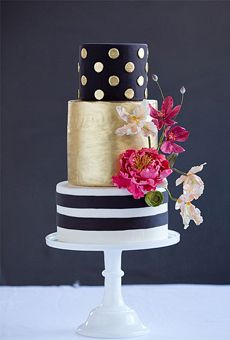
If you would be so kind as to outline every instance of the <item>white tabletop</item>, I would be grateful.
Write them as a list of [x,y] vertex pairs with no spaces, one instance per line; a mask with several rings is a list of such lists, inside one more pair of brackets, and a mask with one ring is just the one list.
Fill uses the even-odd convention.
[[[144,323],[151,328],[151,333],[138,339],[147,340],[230,340],[230,286],[186,285],[134,285],[132,286],[123,286],[123,292],[124,298],[128,305],[134,308]],[[67,286],[53,287],[0,287],[0,339],[23,340],[79,340],[88,338],[77,335],[75,331],[78,325],[85,321],[89,311],[101,302],[104,287],[73,287]]]

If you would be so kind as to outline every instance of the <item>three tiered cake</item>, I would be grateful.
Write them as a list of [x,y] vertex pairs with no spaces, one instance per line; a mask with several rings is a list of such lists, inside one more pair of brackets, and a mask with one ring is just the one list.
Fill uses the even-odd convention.
[[[143,198],[135,199],[128,190],[114,187],[111,178],[117,173],[119,165],[119,155],[127,149],[140,149],[148,146],[147,138],[139,134],[128,136],[120,136],[114,132],[122,126],[122,120],[117,113],[117,107],[121,106],[128,111],[133,111],[147,96],[148,49],[146,44],[134,44],[83,44],[80,48],[78,68],[80,82],[78,96],[78,100],[69,101],[68,108],[68,180],[57,184],[56,193],[57,215],[57,236],[60,241],[83,243],[110,243],[148,241],[163,239],[168,237],[168,198],[166,190],[162,188],[157,189],[163,193],[163,202],[156,207],[148,206]],[[151,145],[157,147],[157,136],[151,138]],[[157,109],[157,101],[151,100],[151,105]]]

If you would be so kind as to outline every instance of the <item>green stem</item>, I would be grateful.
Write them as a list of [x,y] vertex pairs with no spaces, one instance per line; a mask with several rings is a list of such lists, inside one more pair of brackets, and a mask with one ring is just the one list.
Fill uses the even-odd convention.
[[183,175],[187,175],[188,174],[178,169],[174,168],[171,169],[179,174]]
[[182,107],[184,98],[184,94],[182,94],[181,103],[180,104],[182,109]]
[[177,198],[173,197],[171,193],[167,187],[166,189],[169,195],[170,199],[176,202],[177,200]]
[[158,151],[163,143],[165,130],[165,127],[164,127],[161,135],[158,143]]
[[160,85],[158,81],[156,81],[157,84],[160,91],[161,95],[164,101],[165,98],[162,90]]
[[152,137],[148,136],[148,143],[150,149],[151,147],[151,138]]

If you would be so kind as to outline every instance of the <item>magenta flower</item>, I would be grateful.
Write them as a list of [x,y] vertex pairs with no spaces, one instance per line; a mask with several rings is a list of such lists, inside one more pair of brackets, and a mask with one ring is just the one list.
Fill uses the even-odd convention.
[[144,197],[145,193],[154,190],[156,190],[157,186],[162,186],[165,182],[166,177],[172,173],[169,163],[164,154],[159,154],[157,150],[152,148],[142,148],[141,150],[137,150],[131,149],[127,150],[120,155],[120,169],[117,175],[112,177],[113,184],[120,188],[125,188],[132,194],[135,199],[140,199],[138,198]]
[[157,127],[159,131],[164,125],[169,126],[175,125],[175,121],[172,119],[177,116],[180,111],[182,105],[178,105],[173,108],[173,104],[174,102],[172,97],[168,95],[163,101],[160,112],[154,108],[149,104],[150,111],[150,115],[153,119],[154,123]]
[[174,142],[177,142],[175,141],[182,142],[186,141],[189,135],[189,131],[188,131],[184,128],[180,126],[176,126],[174,127],[169,127],[165,130],[164,135],[166,140],[163,143],[161,147],[161,151],[168,154],[175,153],[180,153],[185,151],[186,150]]

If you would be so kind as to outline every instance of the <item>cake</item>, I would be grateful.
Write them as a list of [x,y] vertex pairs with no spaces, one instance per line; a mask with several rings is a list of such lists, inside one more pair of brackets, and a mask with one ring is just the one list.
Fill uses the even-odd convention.
[[[85,243],[102,243],[143,242],[164,239],[168,237],[168,193],[163,187],[157,189],[162,193],[163,201],[157,206],[148,206],[144,197],[137,199],[126,189],[113,186],[112,177],[119,171],[119,155],[126,150],[132,149],[137,150],[148,147],[148,139],[139,134],[121,136],[114,132],[122,126],[122,120],[117,113],[117,107],[121,107],[130,112],[134,110],[147,99],[148,67],[148,48],[146,44],[135,43],[121,44],[83,44],[79,49],[79,57],[78,70],[79,82],[78,99],[69,101],[68,108],[67,148],[68,156],[68,180],[57,184],[56,191],[57,219],[57,239],[64,242]],[[151,145],[157,148],[157,136],[151,136]],[[157,101],[150,100],[151,106],[157,109]]]

